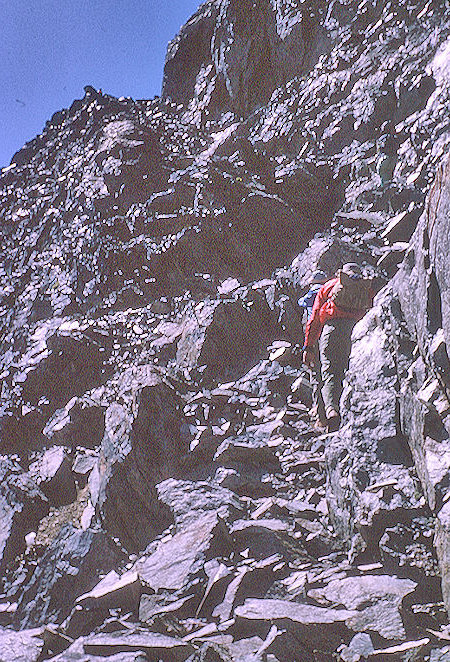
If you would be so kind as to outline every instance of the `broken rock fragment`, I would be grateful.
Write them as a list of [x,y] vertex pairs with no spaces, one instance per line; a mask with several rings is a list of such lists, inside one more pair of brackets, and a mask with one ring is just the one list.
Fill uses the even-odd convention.
[[136,569],[140,578],[145,585],[156,591],[163,589],[176,591],[182,588],[190,577],[202,570],[205,558],[213,544],[223,548],[228,544],[223,527],[215,514],[209,513],[193,522],[185,529],[180,531],[168,539],[163,539],[158,543],[155,551],[148,556],[144,556],[136,565]]
[[230,490],[206,481],[186,481],[170,479],[157,485],[157,490],[160,501],[169,506],[173,514],[177,527],[184,527],[187,522],[196,520],[207,512],[213,512],[223,520],[228,521],[236,519],[242,512],[244,505]]
[[37,662],[41,659],[41,654],[44,647],[44,642],[42,638],[42,628],[35,628],[37,629],[24,630],[17,632],[13,630],[0,629],[0,659],[10,662]]
[[54,662],[103,662],[107,659],[108,662],[147,662],[148,658],[147,653],[142,650],[133,652],[128,652],[122,651],[116,654],[110,655],[106,659],[104,655],[90,654],[86,654],[84,647],[85,638],[83,637],[78,639],[68,648],[63,652],[55,657],[51,658]]
[[85,531],[74,528],[71,524],[66,524],[40,560],[27,585],[23,588],[14,619],[14,624],[23,627],[43,624],[49,621],[62,620],[70,611],[76,598],[82,593],[94,587],[97,582],[100,572],[109,571],[123,559],[123,554],[105,533],[89,529]]
[[[358,614],[353,610],[326,608],[284,600],[270,599],[247,599],[242,606],[235,608],[236,627],[264,631],[269,623],[286,630],[287,637],[281,636],[277,641],[277,645],[274,649],[275,655],[287,638],[290,648],[303,645],[305,648],[322,647],[322,650],[333,651],[340,642],[342,637],[348,632],[345,622]],[[280,659],[287,659],[285,655]]]
[[162,658],[171,662],[183,662],[192,651],[191,645],[182,641],[162,634],[150,632],[132,632],[127,631],[107,634],[102,633],[89,637],[84,641],[83,646],[85,653],[101,656],[107,656],[116,655],[136,651],[143,651],[148,655],[158,659]]
[[51,505],[56,507],[71,503],[76,499],[76,489],[74,475],[72,472],[72,462],[68,450],[62,446],[55,446],[48,449],[42,454],[29,466],[29,475],[36,483],[48,498]]
[[106,412],[106,426],[98,466],[99,481],[97,502],[104,526],[111,534],[119,537],[123,545],[132,550],[142,550],[173,521],[169,508],[158,500],[155,484],[172,475],[176,471],[189,447],[189,440],[183,428],[184,419],[181,409],[182,404],[174,391],[153,371],[152,366],[143,366],[122,376],[122,404],[114,402]]
[[34,530],[41,518],[47,514],[49,507],[46,497],[36,484],[17,462],[10,459],[6,456],[0,456],[0,568],[4,568],[4,565],[25,550],[25,536]]
[[90,608],[116,608],[120,606],[122,609],[131,611],[137,614],[141,592],[141,584],[137,572],[133,571],[126,572],[121,576],[112,569],[92,590],[78,597],[75,603]]
[[322,589],[311,589],[307,595],[323,604],[334,605],[340,604],[351,610],[357,610],[357,613],[347,619],[347,625],[356,631],[368,631],[377,632],[386,639],[402,640],[406,635],[404,625],[399,611],[404,598],[415,590],[417,584],[410,580],[384,575],[365,575],[365,576],[334,579]]

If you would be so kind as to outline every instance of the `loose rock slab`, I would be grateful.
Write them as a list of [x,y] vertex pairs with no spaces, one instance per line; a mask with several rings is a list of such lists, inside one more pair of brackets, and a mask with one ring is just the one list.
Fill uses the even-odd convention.
[[197,557],[208,549],[214,536],[214,531],[218,525],[217,517],[213,514],[209,514],[192,523],[188,529],[181,531],[168,540],[161,542],[155,552],[137,563],[136,569],[141,580],[156,591],[161,589],[176,590],[181,588],[191,573],[195,572]]
[[330,609],[283,600],[271,599],[247,599],[242,606],[236,608],[234,612],[238,624],[251,626],[253,630],[257,627],[258,621],[266,626],[270,623],[281,627],[286,630],[286,635],[280,636],[274,651],[277,655],[278,648],[289,647],[293,653],[301,641],[304,649],[318,647],[324,650],[333,651],[339,644],[342,638],[348,632],[345,623],[348,619],[356,616],[358,612],[341,609]]
[[277,620],[286,619],[303,625],[324,624],[329,624],[338,622],[342,622],[356,615],[354,611],[330,609],[292,602],[283,600],[269,599],[257,600],[259,599],[247,599],[243,606],[237,607],[235,611],[236,616],[250,620]]
[[87,639],[84,644],[84,649],[86,653],[101,655],[111,655],[136,651],[144,651],[149,654],[159,656],[164,656],[164,659],[173,662],[181,662],[194,651],[188,643],[157,633],[138,633],[118,632],[109,634],[99,634]]
[[120,577],[113,569],[89,592],[77,598],[76,602],[84,606],[93,607],[107,606],[109,608],[121,606],[136,611],[138,607],[141,594],[141,584],[137,572],[126,572]]
[[67,616],[79,594],[92,588],[101,571],[108,571],[123,560],[123,555],[103,532],[89,529],[85,531],[78,529],[67,523],[41,559],[29,581],[24,588],[15,616],[15,625],[22,627],[45,624],[51,620],[56,621]]
[[33,480],[26,474],[18,463],[5,456],[0,456],[0,569],[25,549],[24,536],[36,526],[39,520],[48,513],[48,504],[44,495]]
[[39,636],[42,631],[39,627],[39,629],[25,630],[18,632],[10,630],[0,630],[0,660],[11,662],[37,662],[39,658],[44,645],[43,641]]
[[[67,649],[59,655],[53,658],[52,657],[53,662],[105,662],[105,658],[103,655],[99,656],[95,655],[89,655],[85,652],[84,647],[85,638],[81,638],[76,641]],[[107,657],[108,662],[147,662],[148,658],[144,651],[138,651],[134,652],[123,652]]]
[[335,604],[341,604],[348,609],[358,610],[356,615],[347,620],[348,626],[357,631],[375,631],[387,639],[403,639],[405,635],[404,625],[399,611],[403,598],[414,591],[417,584],[411,580],[385,575],[368,575],[359,577],[350,577],[332,580],[326,587],[310,590],[308,596],[317,600],[322,603]]

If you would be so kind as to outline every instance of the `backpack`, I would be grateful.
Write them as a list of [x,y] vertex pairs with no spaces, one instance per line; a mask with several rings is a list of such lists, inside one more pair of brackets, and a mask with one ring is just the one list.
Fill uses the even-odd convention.
[[313,284],[305,295],[298,300],[298,305],[306,310],[309,318],[311,315],[312,309],[316,296],[318,292],[322,286],[322,284]]
[[365,278],[352,278],[340,269],[337,274],[338,281],[331,290],[329,299],[334,302],[336,306],[346,311],[353,312],[364,310],[368,310],[372,304],[372,297],[371,292],[372,280]]

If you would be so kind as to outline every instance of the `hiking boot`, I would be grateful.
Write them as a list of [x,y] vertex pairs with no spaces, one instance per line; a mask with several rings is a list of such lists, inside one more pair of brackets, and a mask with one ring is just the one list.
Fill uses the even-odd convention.
[[332,410],[328,413],[327,420],[327,429],[328,433],[335,432],[339,429],[340,421],[340,416],[338,412],[334,410]]
[[316,420],[313,425],[314,430],[320,433],[327,431],[327,424],[324,423],[320,420]]

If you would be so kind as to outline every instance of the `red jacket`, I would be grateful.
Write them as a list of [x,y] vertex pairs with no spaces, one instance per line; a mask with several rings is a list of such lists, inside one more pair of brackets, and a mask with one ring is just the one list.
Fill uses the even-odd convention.
[[366,310],[351,311],[344,310],[338,307],[329,297],[334,286],[338,282],[339,278],[335,278],[326,282],[317,293],[312,310],[311,316],[306,324],[304,347],[313,347],[319,339],[324,325],[328,320],[338,318],[351,319],[358,321],[366,314]]

